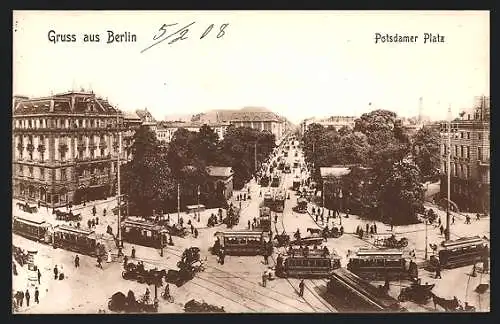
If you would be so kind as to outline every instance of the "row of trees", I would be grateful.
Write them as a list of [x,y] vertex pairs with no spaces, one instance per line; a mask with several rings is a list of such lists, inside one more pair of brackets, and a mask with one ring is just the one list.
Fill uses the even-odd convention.
[[[439,133],[435,129],[424,127],[411,137],[405,130],[394,112],[383,110],[376,110],[365,114],[355,121],[354,129],[343,127],[337,131],[333,128],[325,128],[318,124],[311,124],[303,137],[306,163],[313,167],[313,178],[316,182],[321,183],[319,167],[338,165],[355,165],[349,174],[343,177],[340,184],[344,194],[344,207],[368,217],[383,219],[395,223],[409,223],[416,220],[415,211],[422,207],[424,196],[423,180],[434,175],[439,164]],[[326,196],[326,201],[335,205],[334,196]]]
[[217,134],[210,127],[203,125],[198,132],[191,132],[183,128],[178,129],[174,135],[172,141],[166,145],[159,142],[153,132],[147,127],[142,127],[136,131],[130,149],[133,159],[122,167],[121,183],[124,193],[128,195],[129,201],[134,208],[134,213],[141,215],[150,215],[153,210],[175,211],[177,207],[177,190],[179,185],[181,200],[181,208],[187,205],[197,203],[199,188],[200,192],[200,202],[208,207],[224,206],[226,201],[220,190],[215,190],[210,181],[206,166],[229,166],[233,168],[234,174],[233,182],[234,188],[239,189],[255,174],[255,165],[260,163],[273,150],[275,143],[274,135],[268,132],[261,132],[248,128],[241,128],[229,127],[222,141],[219,141]]

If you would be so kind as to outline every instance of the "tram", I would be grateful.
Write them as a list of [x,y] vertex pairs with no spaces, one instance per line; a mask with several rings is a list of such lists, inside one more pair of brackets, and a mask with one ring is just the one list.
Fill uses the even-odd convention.
[[264,195],[264,207],[268,207],[269,208],[273,207],[274,202],[272,194],[270,192],[266,192]]
[[14,216],[13,218],[12,231],[17,234],[32,240],[48,243],[50,242],[50,235],[48,235],[48,231],[51,225],[40,218],[33,215],[25,216]]
[[99,243],[95,232],[91,230],[80,229],[64,225],[59,225],[54,228],[53,239],[54,248],[62,248],[66,250],[72,251],[92,256],[101,255],[105,254],[104,246]]
[[361,277],[361,278],[373,280],[384,280],[387,278],[390,280],[399,280],[408,278],[408,273],[406,269],[406,261],[403,256],[403,251],[396,249],[371,249],[361,248],[350,257],[347,267],[348,270]]
[[440,266],[444,268],[455,268],[467,265],[472,265],[482,259],[488,249],[485,241],[478,236],[466,237],[455,240],[445,241],[441,244],[441,248],[438,253]]
[[280,213],[284,211],[285,199],[285,194],[282,192],[280,192],[276,194],[274,198],[273,209],[276,212],[280,212]]
[[166,247],[168,240],[168,230],[161,226],[148,222],[143,221],[139,221],[127,219],[122,224],[122,236],[124,241],[127,242],[144,246],[152,247],[157,248]]
[[268,236],[267,233],[260,231],[226,231],[224,232],[217,232],[213,235],[215,235],[221,247],[223,247],[226,255],[233,255],[237,256],[250,255],[263,255],[265,247],[265,240]]
[[347,311],[364,312],[400,312],[406,310],[400,306],[398,301],[375,287],[365,280],[353,273],[343,268],[338,268],[332,272],[331,278],[327,285],[327,291],[338,299],[336,305],[341,306]]
[[276,175],[272,177],[271,187],[279,187],[280,183],[280,177],[277,175]]
[[293,183],[292,188],[295,192],[296,191],[300,188],[301,183],[300,178],[296,177],[293,179]]
[[297,201],[297,206],[295,207],[295,211],[299,213],[306,213],[307,211],[307,205],[308,203],[307,199],[303,198],[298,198]]
[[321,249],[320,248],[314,249],[305,248],[301,249],[290,248],[285,255],[278,255],[276,262],[276,266],[275,270],[276,276],[284,278],[290,277],[301,278],[327,278],[331,275],[333,270],[340,268],[340,257],[334,252],[330,253],[327,248]]
[[270,208],[266,207],[261,207],[259,211],[259,215],[258,224],[257,228],[260,229],[265,232],[269,232],[271,229],[271,212]]

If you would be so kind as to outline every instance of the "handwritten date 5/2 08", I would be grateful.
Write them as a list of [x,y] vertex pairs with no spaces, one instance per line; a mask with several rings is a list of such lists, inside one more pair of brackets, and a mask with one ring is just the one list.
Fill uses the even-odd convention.
[[[179,29],[173,27],[179,24],[175,23],[171,24],[164,24],[160,27],[158,31],[153,37],[154,43],[141,51],[142,53],[151,48],[168,39],[169,39],[169,45],[181,40],[189,39],[190,27],[196,23],[193,22]],[[219,26],[212,24],[207,27],[201,35],[200,39],[207,37],[210,33],[216,34],[216,38],[219,39],[223,37],[226,33],[226,29],[229,25],[228,23],[224,23]],[[215,30],[212,32],[215,27]]]

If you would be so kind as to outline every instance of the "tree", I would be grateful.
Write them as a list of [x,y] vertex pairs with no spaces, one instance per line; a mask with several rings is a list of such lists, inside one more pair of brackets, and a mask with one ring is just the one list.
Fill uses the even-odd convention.
[[397,116],[394,112],[386,110],[375,110],[368,113],[363,114],[361,117],[355,120],[355,124],[354,131],[358,131],[363,133],[368,136],[372,133],[383,130],[384,131],[393,131],[396,122]]
[[121,183],[124,193],[127,194],[129,201],[137,213],[142,216],[150,215],[153,209],[161,208],[163,202],[170,195],[172,188],[170,169],[168,168],[165,151],[160,148],[154,134],[148,127],[140,127],[134,135],[131,150],[133,156],[132,160],[123,166],[123,171],[121,175]]
[[218,137],[214,130],[207,125],[203,125],[200,129],[194,136],[192,140],[193,149],[196,153],[199,159],[204,160],[207,165],[213,164],[217,160],[216,153],[217,155]]
[[434,176],[439,166],[440,142],[440,135],[437,129],[423,126],[425,127],[419,129],[412,139],[412,153],[414,160],[424,178]]
[[400,162],[393,164],[392,168],[387,172],[388,176],[379,179],[380,187],[380,200],[382,207],[384,219],[390,219],[395,224],[405,224],[417,222],[416,212],[423,206],[425,189],[422,184],[422,180],[417,166],[409,162]]
[[370,146],[367,139],[366,135],[360,132],[355,132],[351,133],[346,133],[342,136],[339,144],[339,148],[337,151],[339,164],[356,164],[365,165],[368,160],[368,155],[370,151]]

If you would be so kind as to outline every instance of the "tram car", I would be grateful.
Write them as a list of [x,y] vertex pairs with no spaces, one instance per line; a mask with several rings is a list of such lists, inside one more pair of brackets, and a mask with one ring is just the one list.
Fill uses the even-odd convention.
[[402,312],[406,311],[399,303],[396,299],[372,285],[367,281],[355,274],[343,268],[338,268],[333,271],[330,280],[327,285],[327,290],[335,299],[335,305],[346,312]]
[[104,246],[98,241],[96,233],[92,230],[80,229],[64,225],[59,225],[54,228],[53,239],[54,248],[60,248],[91,256],[104,255],[106,252]]
[[312,236],[296,239],[288,243],[292,246],[319,246],[323,244],[326,240],[322,237],[321,236],[311,235]]
[[50,242],[49,228],[50,230],[51,225],[40,218],[36,217],[33,215],[25,216],[14,216],[13,218],[12,231],[17,234],[32,240],[48,243]]
[[293,179],[293,183],[292,188],[295,192],[296,191],[300,188],[301,183],[300,178],[296,177]]
[[284,211],[285,199],[285,194],[282,192],[280,192],[276,194],[274,198],[273,209],[276,212],[280,212],[280,213]]
[[121,228],[122,230],[122,237],[124,241],[134,244],[151,247],[158,248],[165,247],[168,242],[168,230],[161,226],[150,222],[136,220],[126,219],[122,224]]
[[387,278],[390,280],[395,280],[408,279],[409,274],[406,268],[406,261],[403,255],[403,251],[396,249],[371,249],[361,248],[350,256],[347,266],[347,269],[362,278],[370,280],[384,280]]
[[307,206],[308,202],[307,199],[303,198],[298,198],[297,201],[297,206],[296,206],[292,209],[296,212],[301,213],[307,213]]
[[450,269],[473,264],[488,257],[489,255],[488,249],[486,241],[478,236],[466,237],[454,240],[444,241],[441,245],[441,247],[438,253],[438,259],[442,268]]
[[272,194],[270,192],[266,192],[264,195],[264,199],[263,204],[264,202],[264,207],[272,208],[274,202]]
[[276,175],[272,177],[271,187],[279,187],[280,183],[280,177],[277,175]]
[[284,278],[292,277],[297,278],[327,278],[331,276],[333,270],[340,268],[340,258],[334,251],[330,252],[326,247],[324,248],[310,249],[308,247],[299,249],[290,247],[285,255],[278,255],[276,262],[276,266],[275,270],[276,276]]
[[269,232],[271,229],[271,212],[270,208],[266,207],[261,207],[259,211],[259,215],[258,224],[257,228],[260,229],[265,232]]
[[222,247],[224,250],[226,255],[240,256],[251,255],[263,255],[266,243],[265,239],[269,237],[266,232],[260,231],[227,231],[223,232],[217,232],[213,235],[216,236],[216,241],[212,250],[215,254]]

